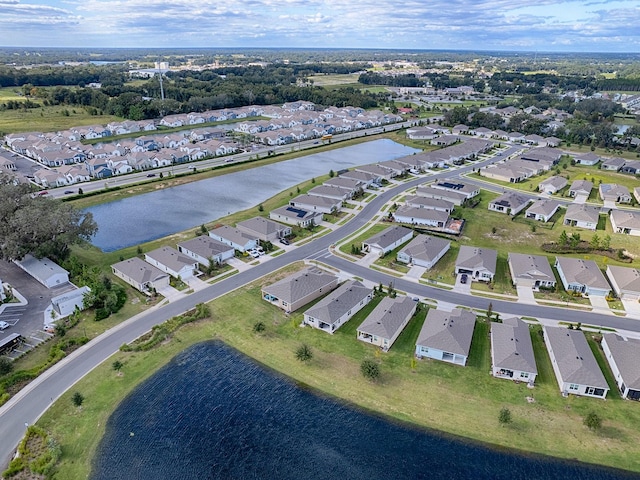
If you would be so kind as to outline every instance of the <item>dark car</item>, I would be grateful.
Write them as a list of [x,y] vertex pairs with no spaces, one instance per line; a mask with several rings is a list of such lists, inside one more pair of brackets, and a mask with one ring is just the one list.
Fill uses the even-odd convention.
[[157,175],[153,173],[149,173],[151,174],[147,174],[147,177],[154,177]]
[[289,245],[291,243],[285,238],[281,238],[280,240],[280,244],[281,243],[285,245]]
[[468,279],[468,278],[467,274],[462,274],[461,277],[460,281],[462,284],[466,284]]
[[72,194],[75,193],[71,190],[66,190],[65,189],[64,194]]

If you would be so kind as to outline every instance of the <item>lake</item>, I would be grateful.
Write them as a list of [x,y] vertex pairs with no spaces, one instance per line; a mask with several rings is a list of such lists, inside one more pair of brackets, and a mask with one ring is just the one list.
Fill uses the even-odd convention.
[[305,156],[295,159],[164,189],[88,208],[100,228],[91,242],[104,251],[112,251],[153,240],[206,223],[225,216],[257,205],[282,191],[315,177],[328,174],[330,170],[336,171],[360,165],[385,161],[412,154],[420,151],[386,139],[382,139],[356,145]]
[[118,407],[107,422],[106,432],[98,447],[91,476],[93,480],[166,479],[196,480],[207,479],[352,480],[414,479],[447,480],[500,480],[537,479],[608,480],[639,477],[625,472],[533,455],[522,455],[395,423],[318,395],[265,368],[220,342],[205,342],[187,349],[133,391]]

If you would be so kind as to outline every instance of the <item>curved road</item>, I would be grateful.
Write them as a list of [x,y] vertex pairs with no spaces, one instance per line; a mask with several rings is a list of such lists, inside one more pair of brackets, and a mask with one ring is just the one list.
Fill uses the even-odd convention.
[[[158,324],[191,308],[198,303],[207,302],[255,280],[294,261],[310,258],[317,258],[330,265],[374,282],[386,284],[391,280],[397,288],[410,294],[433,298],[449,303],[485,309],[489,300],[411,282],[357,265],[328,253],[329,246],[352,234],[373,218],[384,204],[400,192],[424,182],[426,178],[417,178],[380,194],[367,204],[363,210],[348,223],[326,235],[277,257],[162,307],[155,307],[126,321],[96,338],[61,361],[29,384],[0,408],[0,465],[6,465],[12,453],[23,436],[27,425],[35,422],[55,400],[84,376],[115,353],[123,343],[129,343]],[[548,307],[525,305],[491,299],[495,311],[503,313],[586,323],[633,331],[640,331],[640,322],[613,316]],[[452,176],[467,171],[484,163],[489,163],[493,159],[451,172],[446,171],[429,178]]]

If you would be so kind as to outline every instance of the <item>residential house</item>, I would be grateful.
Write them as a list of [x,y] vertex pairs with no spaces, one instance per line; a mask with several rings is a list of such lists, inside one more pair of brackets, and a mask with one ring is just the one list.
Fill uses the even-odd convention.
[[532,205],[525,211],[525,217],[539,221],[548,222],[558,210],[560,206],[560,202],[554,200],[544,199],[534,201]]
[[420,234],[408,244],[399,251],[397,255],[397,261],[403,263],[425,268],[429,270],[449,251],[451,242],[444,239],[423,234]]
[[324,185],[339,187],[350,191],[349,198],[353,197],[359,190],[364,189],[364,183],[358,180],[341,177],[337,177],[331,178],[325,181]]
[[472,280],[488,282],[492,281],[496,272],[497,258],[497,251],[495,250],[464,245],[460,247],[455,266],[455,271],[456,275],[461,274],[466,274],[470,276]]
[[446,191],[464,194],[467,199],[469,199],[479,195],[480,191],[480,187],[476,185],[463,183],[458,179],[443,179],[430,184],[430,187]]
[[214,239],[207,235],[201,235],[189,240],[178,244],[178,251],[183,254],[195,259],[198,263],[205,267],[209,266],[210,262],[221,264],[234,257],[235,250],[232,246]]
[[136,257],[131,258],[112,265],[112,273],[132,286],[142,293],[149,294],[155,290],[159,290],[169,285],[170,276],[156,267]]
[[609,158],[602,161],[601,168],[603,170],[618,172],[624,167],[626,160],[620,157],[615,157],[613,158]]
[[357,329],[357,339],[381,347],[385,352],[389,349],[409,322],[416,310],[417,306],[417,302],[406,296],[400,296],[395,298],[388,297],[384,297],[376,307],[367,317]]
[[383,180],[390,180],[397,175],[395,173],[393,170],[383,167],[379,165],[374,165],[371,164],[359,166],[354,168],[357,171],[367,173],[373,175],[375,179],[374,182],[379,183]]
[[330,292],[337,286],[338,278],[335,276],[317,268],[307,268],[272,284],[262,288],[262,298],[289,313],[295,311],[303,306],[320,297]]
[[51,298],[51,307],[57,317],[66,317],[72,314],[77,310],[84,310],[84,296],[92,290],[88,286],[84,286]]
[[625,338],[615,333],[605,333],[602,337],[601,346],[612,372],[618,388],[623,398],[640,401],[640,340],[633,338]]
[[332,334],[342,325],[348,321],[358,312],[371,301],[373,294],[373,289],[364,286],[361,282],[354,280],[348,280],[312,307],[304,312],[304,316],[303,323],[318,329]]
[[640,186],[638,187],[634,187],[633,192],[633,194],[637,202],[640,203]]
[[443,200],[453,203],[455,205],[462,205],[469,197],[464,193],[462,193],[435,188],[431,185],[427,186],[418,186],[416,190],[416,195],[428,198],[431,198]]
[[559,176],[552,176],[539,183],[538,188],[539,192],[544,193],[551,194],[555,194],[562,189],[567,186],[568,182],[566,178]]
[[270,219],[290,225],[298,226],[302,228],[306,228],[312,225],[319,225],[323,220],[323,213],[321,212],[288,206],[284,206],[271,211],[269,215]]
[[628,210],[619,210],[613,209],[609,217],[611,221],[611,226],[614,232],[635,236],[640,236],[640,212]]
[[488,207],[489,210],[514,216],[524,209],[530,203],[530,198],[519,193],[509,191],[489,202]]
[[339,178],[344,178],[354,180],[361,182],[363,190],[369,187],[374,183],[375,179],[376,181],[376,176],[369,173],[360,171],[350,170],[339,175]]
[[413,230],[402,226],[391,226],[383,231],[365,240],[362,244],[362,252],[367,253],[375,252],[381,257],[407,242],[413,238]]
[[596,230],[599,219],[600,211],[598,207],[581,204],[571,204],[567,206],[563,223],[565,225],[592,230]]
[[256,247],[258,243],[257,238],[235,228],[228,226],[222,226],[210,231],[209,232],[209,236],[214,239],[226,244],[241,252],[247,251]]
[[594,261],[568,257],[556,257],[555,266],[566,291],[571,291],[588,295],[601,296],[605,296],[610,293],[611,287],[602,272]]
[[640,269],[618,266],[608,265],[607,267],[606,274],[617,296],[622,299],[636,301],[640,300]]
[[289,203],[292,207],[324,213],[331,214],[338,212],[342,206],[342,200],[314,195],[303,194],[292,199]]
[[572,183],[569,189],[569,197],[585,196],[588,198],[593,188],[593,183],[589,181],[585,180],[576,180],[572,182]]
[[438,210],[450,214],[454,211],[454,206],[453,202],[441,199],[421,196],[416,195],[414,196],[407,196],[405,199],[405,204],[411,207],[420,208],[424,208],[434,210]]
[[625,163],[621,169],[621,172],[629,174],[636,175],[640,174],[640,161],[636,160],[626,160]]
[[577,164],[583,165],[592,166],[597,164],[601,159],[599,156],[594,153],[590,152],[575,154],[574,158]]
[[165,246],[149,252],[145,254],[145,261],[156,267],[162,271],[174,277],[182,280],[186,280],[192,277],[197,269],[198,261],[186,255],[171,247]]
[[47,288],[52,288],[69,283],[69,272],[48,258],[46,257],[39,259],[27,253],[21,260],[15,260],[14,263],[36,280]]
[[349,199],[352,194],[352,190],[340,187],[328,185],[320,185],[315,187],[314,187],[308,191],[308,195],[311,195],[329,198],[336,200],[345,201]]
[[261,217],[253,217],[253,218],[236,223],[236,228],[241,231],[252,237],[254,237],[266,242],[267,241],[273,242],[291,235],[292,231],[291,227],[288,225],[284,225],[272,220]]
[[472,312],[465,309],[455,308],[450,312],[431,308],[428,313],[417,340],[415,354],[417,358],[429,358],[465,366],[468,358],[477,316]]
[[505,318],[502,323],[492,322],[490,331],[491,345],[492,375],[497,378],[503,378],[526,382],[530,385],[534,384],[537,374],[537,370],[530,332],[527,324],[517,317]]
[[511,275],[512,281],[515,286],[530,287],[534,289],[541,287],[546,287],[551,288],[556,286],[556,280],[547,257],[540,255],[535,255],[516,253],[508,253],[508,263]]
[[449,220],[449,214],[443,211],[424,208],[418,208],[407,205],[402,205],[393,214],[394,221],[407,224],[424,226],[443,229],[446,226]]
[[561,392],[565,396],[571,394],[605,399],[609,390],[607,382],[582,331],[556,327],[543,326],[543,335],[551,360],[553,369]]
[[599,185],[599,195],[601,199],[605,202],[618,203],[622,203],[627,204],[631,203],[631,195],[628,188],[624,186],[617,184],[603,183]]
[[485,168],[479,170],[479,174],[484,177],[490,178],[509,183],[518,183],[531,176],[521,169],[515,168],[511,168],[509,163],[499,165]]

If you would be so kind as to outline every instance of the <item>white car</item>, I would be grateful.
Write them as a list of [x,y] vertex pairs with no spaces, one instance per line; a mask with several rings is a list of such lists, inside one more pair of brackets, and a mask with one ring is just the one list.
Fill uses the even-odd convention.
[[3,321],[0,321],[0,330],[4,330],[10,326],[7,322]]
[[250,250],[252,251],[249,251],[249,255],[253,257],[254,258],[258,258],[260,257],[260,253],[254,250]]

